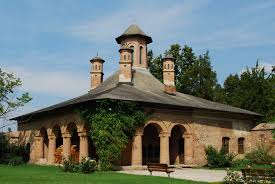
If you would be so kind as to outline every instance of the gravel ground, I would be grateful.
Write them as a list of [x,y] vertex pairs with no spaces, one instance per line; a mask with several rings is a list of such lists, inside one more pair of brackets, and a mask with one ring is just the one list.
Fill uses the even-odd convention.
[[[184,168],[182,169],[177,169],[173,170],[176,172],[171,173],[170,178],[184,179],[196,181],[213,182],[218,182],[223,181],[223,180],[226,175],[226,171],[224,170],[216,170],[198,169]],[[149,171],[147,170],[125,170],[121,171],[117,171],[121,173],[122,173],[138,175],[150,175]],[[167,174],[164,172],[153,172],[152,176],[162,176],[167,177]]]

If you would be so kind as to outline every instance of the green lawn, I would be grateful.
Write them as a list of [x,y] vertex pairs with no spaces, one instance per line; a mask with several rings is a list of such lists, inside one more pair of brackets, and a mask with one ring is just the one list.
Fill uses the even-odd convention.
[[139,176],[123,174],[118,173],[114,172],[98,172],[91,174],[70,173],[66,173],[62,172],[59,168],[51,166],[45,166],[25,165],[13,167],[13,166],[0,165],[0,184],[29,184],[33,183],[38,184],[82,184],[86,183],[97,184],[109,184],[113,183],[126,184],[184,184],[194,184],[205,183],[203,182],[196,182],[184,180],[174,179],[162,177],[148,176]]

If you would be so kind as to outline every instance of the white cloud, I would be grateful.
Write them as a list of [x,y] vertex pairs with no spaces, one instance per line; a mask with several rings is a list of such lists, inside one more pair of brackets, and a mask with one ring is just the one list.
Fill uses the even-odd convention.
[[16,76],[21,78],[23,82],[21,89],[25,91],[36,92],[42,94],[52,95],[64,97],[70,97],[79,95],[83,94],[88,91],[89,81],[88,77],[86,78],[78,73],[70,72],[64,72],[48,71],[41,69],[34,69],[30,70],[23,67],[15,66],[10,66],[8,67],[4,67],[3,70],[14,73]]
[[88,22],[85,22],[79,25],[75,25],[69,28],[68,31],[71,34],[82,38],[88,40],[96,42],[108,42],[118,36],[131,24],[137,24],[144,28],[146,33],[155,37],[163,38],[164,34],[166,39],[171,35],[170,29],[175,31],[178,27],[182,29],[187,26],[190,26],[192,23],[193,14],[204,6],[209,2],[205,0],[200,0],[198,1],[186,1],[176,4],[172,4],[168,6],[154,3],[155,4],[150,4],[150,2],[145,2],[146,6],[142,5],[134,5],[130,6],[125,10],[118,11],[113,13]]

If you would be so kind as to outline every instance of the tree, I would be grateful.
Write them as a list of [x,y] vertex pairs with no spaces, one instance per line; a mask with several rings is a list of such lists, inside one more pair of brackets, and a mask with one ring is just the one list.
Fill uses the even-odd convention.
[[256,66],[252,68],[247,68],[245,72],[243,72],[239,77],[237,74],[228,76],[224,83],[224,87],[225,99],[224,103],[256,112],[257,112],[265,116],[262,121],[266,122],[274,118],[275,114],[275,77],[274,72],[270,73],[266,73],[264,67],[260,67],[257,60]]
[[[32,99],[29,94],[30,93],[22,93],[21,95],[17,89],[22,85],[22,81],[18,78],[17,78],[13,75],[14,74],[3,72],[0,67],[0,119],[5,119],[9,113],[15,110],[19,107],[23,106],[27,103]],[[8,125],[3,125],[1,128],[2,128]]]
[[[175,71],[176,81],[175,79],[177,91],[196,96],[206,99],[210,100],[214,100],[215,90],[217,85],[216,72],[212,70],[211,62],[208,51],[204,54],[197,57],[194,53],[191,47],[185,45],[183,48],[178,44],[171,45],[169,50],[165,51],[164,55],[168,54],[168,53],[172,55],[175,59]],[[151,51],[148,55],[149,60],[149,65],[151,73],[162,82],[162,55],[158,56],[159,57],[153,58]]]

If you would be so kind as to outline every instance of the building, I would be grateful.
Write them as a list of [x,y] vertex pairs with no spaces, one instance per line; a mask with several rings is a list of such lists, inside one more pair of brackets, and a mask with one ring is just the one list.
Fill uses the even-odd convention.
[[30,161],[34,163],[40,162],[52,164],[57,162],[57,148],[62,149],[62,155],[67,158],[71,153],[72,144],[79,149],[79,158],[88,156],[95,157],[95,149],[89,141],[87,136],[89,127],[81,119],[79,115],[75,110],[80,104],[92,102],[101,99],[110,99],[132,101],[139,102],[144,108],[152,113],[144,126],[137,129],[133,140],[129,140],[127,147],[123,152],[119,164],[123,166],[140,166],[149,162],[156,162],[165,163],[173,165],[183,164],[188,165],[203,165],[206,163],[205,156],[205,146],[212,145],[219,149],[223,147],[230,152],[238,153],[242,155],[254,147],[255,139],[250,131],[255,125],[256,120],[260,118],[260,114],[246,110],[210,101],[189,95],[177,92],[175,88],[174,59],[170,54],[163,59],[163,83],[156,79],[148,70],[147,56],[147,45],[152,42],[151,37],[147,35],[136,25],[131,25],[122,35],[116,38],[117,43],[121,45],[119,52],[120,53],[119,70],[104,81],[103,80],[103,68],[104,60],[98,56],[90,60],[92,68],[91,71],[91,90],[86,94],[58,104],[23,115],[12,119],[17,120],[19,135],[18,141],[22,144],[30,144]]

